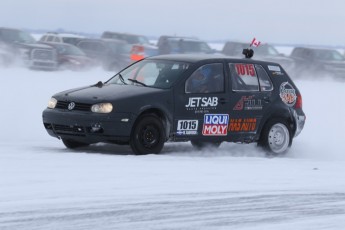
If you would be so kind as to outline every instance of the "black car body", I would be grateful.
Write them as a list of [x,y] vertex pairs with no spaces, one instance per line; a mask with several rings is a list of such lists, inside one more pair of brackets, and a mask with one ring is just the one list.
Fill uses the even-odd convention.
[[93,59],[99,63],[106,70],[113,71],[117,71],[125,67],[131,63],[129,55],[129,52],[131,48],[126,42],[120,40],[108,39],[82,39],[75,45],[85,52],[87,56]]
[[36,69],[55,70],[57,66],[56,54],[55,50],[51,47],[44,44],[40,44],[36,43],[35,39],[28,33],[24,31],[19,30],[10,28],[0,28],[0,40],[10,46],[12,50],[16,57],[20,60],[23,65],[32,69]]
[[293,49],[293,50],[290,56],[296,60],[296,70],[300,78],[301,77],[307,77],[309,76],[314,78],[317,77],[333,77],[340,80],[345,80],[345,58],[341,53],[334,49],[316,48],[301,47],[297,47]]
[[106,82],[69,90],[56,94],[51,98],[48,108],[43,111],[43,120],[44,126],[49,134],[62,140],[68,148],[74,148],[100,142],[123,144],[129,144],[136,154],[159,153],[166,141],[191,141],[194,146],[201,147],[207,144],[217,146],[222,142],[240,142],[244,143],[257,142],[271,152],[278,154],[286,151],[291,144],[293,138],[299,134],[304,126],[305,116],[302,110],[302,100],[300,92],[284,70],[279,64],[248,59],[240,59],[222,58],[212,55],[163,55],[145,59],[134,64],[125,69]]
[[[280,64],[290,75],[294,74],[295,68],[295,62],[293,58],[287,57],[280,53],[278,51],[274,46],[267,44],[263,44],[259,46],[254,48],[254,58],[266,61],[275,62]],[[224,46],[221,52],[225,55],[233,57],[240,57],[241,54],[243,49],[245,49],[249,47],[249,43],[239,42],[229,41],[224,44]]]

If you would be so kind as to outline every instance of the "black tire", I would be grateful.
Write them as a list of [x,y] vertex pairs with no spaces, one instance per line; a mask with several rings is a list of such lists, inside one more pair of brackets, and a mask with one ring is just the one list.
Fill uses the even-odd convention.
[[161,120],[157,116],[153,115],[145,115],[138,119],[140,119],[135,125],[132,132],[130,139],[130,145],[134,153],[138,155],[150,154],[151,153],[157,154],[161,152],[165,142],[165,133],[163,125]]
[[208,147],[214,148],[218,148],[221,144],[223,142],[205,142],[193,140],[191,140],[191,143],[193,147],[200,150],[201,149]]
[[62,139],[63,144],[64,144],[67,148],[72,149],[83,147],[85,147],[89,145],[90,144],[74,141],[75,140]]
[[275,156],[284,154],[288,151],[291,146],[292,142],[292,134],[290,126],[288,125],[286,121],[279,119],[274,119],[267,122],[262,131],[258,145],[263,148],[267,151],[267,155],[271,155]]

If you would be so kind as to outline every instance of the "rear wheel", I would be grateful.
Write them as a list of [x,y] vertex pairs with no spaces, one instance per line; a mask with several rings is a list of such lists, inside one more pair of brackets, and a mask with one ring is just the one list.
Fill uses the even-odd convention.
[[153,153],[160,153],[164,145],[165,139],[165,134],[162,122],[157,116],[153,115],[144,115],[135,126],[132,132],[130,140],[130,145],[134,153],[138,155],[148,154]]
[[90,144],[74,141],[75,140],[62,139],[63,144],[64,144],[67,148],[72,149],[83,147],[85,147],[89,145]]
[[290,128],[285,121],[281,120],[270,120],[265,126],[263,130],[258,144],[266,150],[267,150],[269,154],[278,155],[283,154],[287,152],[292,143],[292,137]]

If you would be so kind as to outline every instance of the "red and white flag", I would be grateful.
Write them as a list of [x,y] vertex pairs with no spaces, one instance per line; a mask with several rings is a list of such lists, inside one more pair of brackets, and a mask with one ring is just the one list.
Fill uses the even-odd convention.
[[259,41],[255,38],[254,38],[251,43],[250,46],[251,48],[251,46],[256,47],[257,47],[262,43]]

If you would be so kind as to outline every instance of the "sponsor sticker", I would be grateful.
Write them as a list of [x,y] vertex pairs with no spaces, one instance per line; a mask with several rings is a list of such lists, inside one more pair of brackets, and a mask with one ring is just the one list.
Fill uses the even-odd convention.
[[226,136],[227,134],[227,128],[229,121],[229,115],[227,114],[205,114],[204,117],[204,121],[202,134],[205,136]]
[[177,135],[197,135],[198,125],[198,120],[178,120],[177,127]]
[[240,111],[241,110],[262,110],[262,108],[263,108],[261,99],[255,99],[254,96],[242,96],[241,98],[236,104],[233,109],[234,110]]
[[188,99],[188,103],[185,106],[188,111],[195,111],[195,113],[207,113],[211,110],[215,110],[217,108],[218,104],[218,97],[191,97]]
[[256,130],[257,120],[256,118],[247,118],[241,119],[243,118],[240,118],[236,119],[230,119],[230,123],[228,128],[229,132],[252,132]]
[[284,103],[291,107],[295,105],[297,97],[296,92],[296,91],[291,84],[287,82],[283,82],[280,87],[280,97]]
[[248,76],[254,77],[256,76],[255,69],[253,64],[235,64],[235,68],[238,75],[239,76],[243,77]]
[[276,66],[268,65],[268,69],[271,71],[277,72],[281,72],[281,70],[279,66]]

